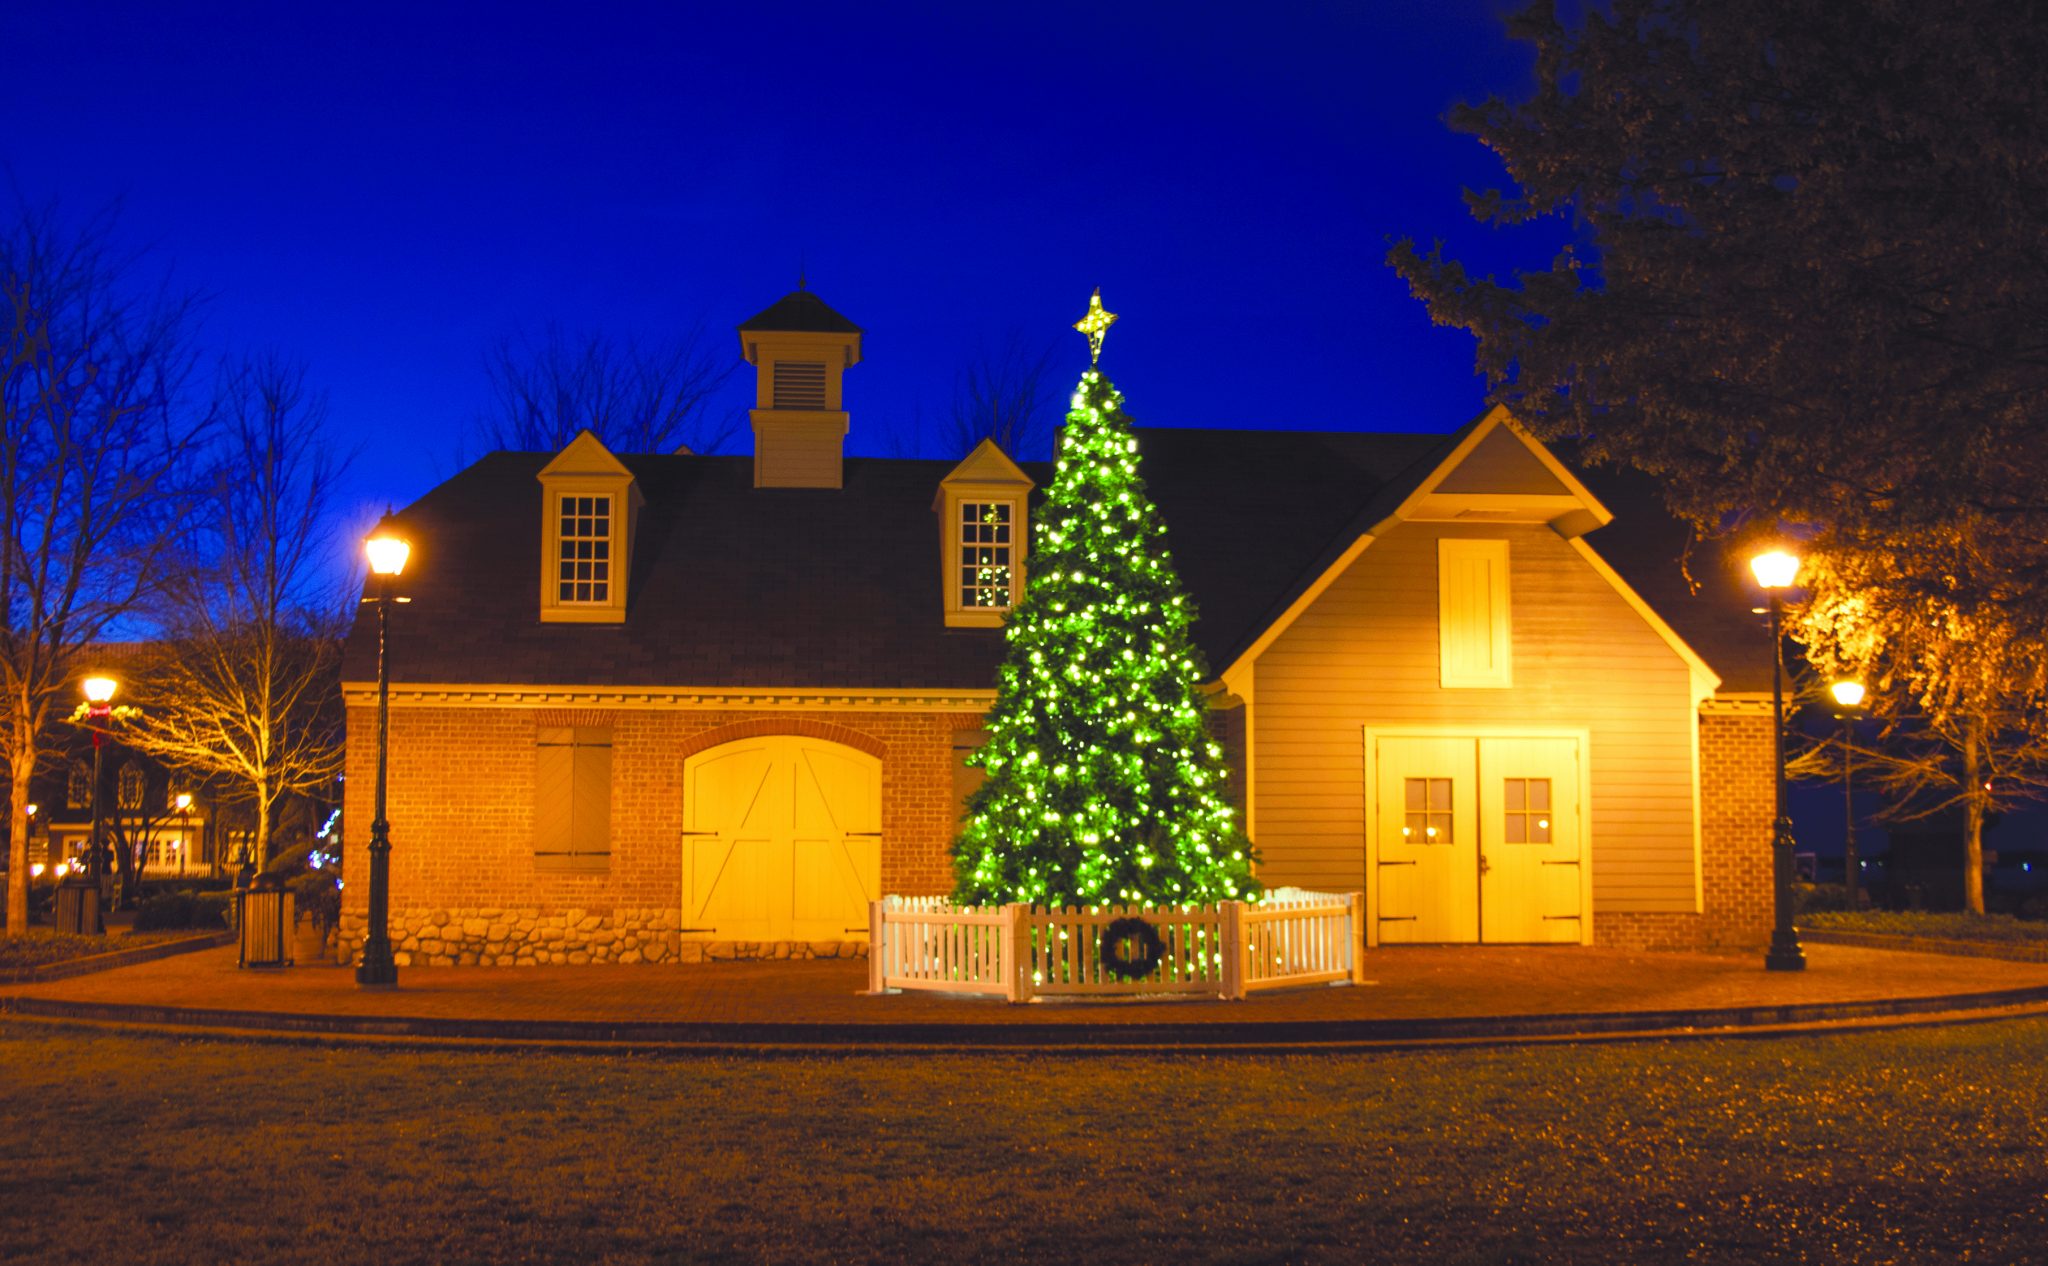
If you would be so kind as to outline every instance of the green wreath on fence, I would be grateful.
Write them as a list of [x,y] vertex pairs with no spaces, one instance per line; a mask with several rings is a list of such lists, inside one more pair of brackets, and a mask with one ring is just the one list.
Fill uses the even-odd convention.
[[1157,929],[1144,919],[1132,915],[1113,920],[1103,929],[1100,942],[1100,958],[1103,965],[1113,976],[1126,981],[1142,979],[1151,975],[1158,967],[1164,955],[1165,945]]

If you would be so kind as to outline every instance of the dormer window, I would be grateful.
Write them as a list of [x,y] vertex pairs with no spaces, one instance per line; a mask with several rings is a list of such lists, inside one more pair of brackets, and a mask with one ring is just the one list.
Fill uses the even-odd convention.
[[1027,510],[1032,481],[990,440],[985,440],[943,480],[934,508],[939,512],[944,622],[950,627],[997,627],[1022,597],[1028,536]]
[[1013,529],[1018,515],[1015,503],[1006,501],[990,502],[971,500],[960,503],[960,592],[957,600],[962,608],[1008,609],[1016,604]]
[[632,473],[586,429],[538,473],[541,490],[540,619],[544,622],[619,623],[625,619],[632,535],[640,498]]
[[612,498],[608,495],[564,495],[559,497],[560,521],[557,572],[557,599],[558,603],[606,604],[610,597],[612,542]]

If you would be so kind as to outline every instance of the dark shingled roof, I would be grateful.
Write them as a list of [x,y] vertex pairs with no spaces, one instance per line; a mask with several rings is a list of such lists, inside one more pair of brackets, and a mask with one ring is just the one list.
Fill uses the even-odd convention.
[[1396,488],[1395,502],[1425,476],[1449,441],[1447,436],[1376,433],[1140,429],[1141,473],[1164,518],[1177,570],[1198,609],[1194,633],[1215,672],[1227,666],[1371,524],[1358,522],[1369,507],[1378,508]]
[[1615,515],[1614,522],[1587,535],[1586,540],[1721,677],[1721,692],[1768,692],[1771,688],[1772,653],[1766,623],[1754,611],[1764,599],[1751,578],[1745,559],[1727,550],[1725,541],[1695,541],[1689,528],[1665,509],[1654,479],[1633,470],[1573,467],[1576,475]]
[[[633,543],[627,619],[618,625],[543,624],[538,619],[541,534],[538,474],[551,454],[490,453],[400,514],[416,546],[402,586],[414,600],[394,616],[395,677],[408,682],[730,688],[991,689],[1003,645],[999,630],[944,627],[935,496],[953,461],[846,458],[843,489],[755,489],[751,457],[621,455],[645,500]],[[1439,461],[1454,436],[1397,434],[1141,429],[1142,473],[1163,514],[1178,570],[1200,613],[1194,632],[1214,671],[1228,665],[1354,538],[1385,514]],[[1703,594],[1689,594],[1679,564],[1685,532],[1657,503],[1648,482],[1604,476],[1593,487],[1618,517],[1589,540],[1725,679],[1724,689],[1768,688],[1767,640],[1748,614],[1755,598],[1715,569]],[[355,682],[374,678],[374,621],[365,609],[345,647],[344,676]],[[1023,468],[1042,488],[1052,477],[1047,465],[1027,462]]]
[[801,289],[787,295],[739,326],[739,330],[847,333],[862,334],[862,329],[833,309],[813,293]]

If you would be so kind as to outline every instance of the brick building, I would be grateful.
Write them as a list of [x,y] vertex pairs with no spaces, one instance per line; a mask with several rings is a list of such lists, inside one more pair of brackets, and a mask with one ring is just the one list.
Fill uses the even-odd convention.
[[[586,432],[558,454],[491,453],[398,515],[414,549],[394,612],[389,760],[392,933],[400,963],[666,961],[732,953],[856,953],[872,896],[948,891],[950,846],[1001,654],[1003,614],[1022,592],[1034,497],[1052,472],[984,444],[961,462],[844,457],[843,374],[860,361],[861,330],[802,290],[740,326],[741,352],[758,373],[751,456],[615,455]],[[1761,944],[1770,926],[1768,646],[1734,573],[1696,557],[1696,594],[1679,569],[1686,539],[1639,480],[1587,482],[1496,409],[1451,435],[1141,429],[1144,478],[1164,517],[1212,674],[1211,707],[1265,882],[1366,893],[1366,943],[1471,941],[1682,947]],[[361,940],[374,753],[375,619],[364,611],[344,659],[349,728],[345,945]]]

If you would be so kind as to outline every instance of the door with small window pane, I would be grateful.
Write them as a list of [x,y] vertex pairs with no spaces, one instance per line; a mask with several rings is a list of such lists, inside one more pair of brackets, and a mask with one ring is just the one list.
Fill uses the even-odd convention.
[[1472,942],[1478,938],[1477,895],[1479,857],[1473,741],[1453,738],[1382,737],[1375,740],[1378,847],[1373,877],[1380,943]]
[[1577,942],[1581,941],[1583,842],[1578,801],[1577,740],[1564,738],[1487,738],[1478,742],[1480,841],[1480,940],[1496,943]]
[[1579,793],[1581,740],[1567,737],[1418,737],[1381,735],[1370,738],[1373,759],[1373,911],[1379,943],[1579,943],[1584,936],[1585,836]]

